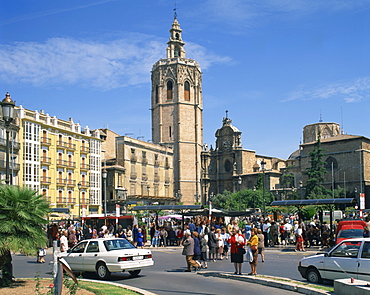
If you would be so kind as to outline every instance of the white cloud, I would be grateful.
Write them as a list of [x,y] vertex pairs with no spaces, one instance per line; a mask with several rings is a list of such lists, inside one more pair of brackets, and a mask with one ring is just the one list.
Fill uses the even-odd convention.
[[338,82],[333,83],[326,85],[309,86],[305,85],[300,87],[300,89],[289,94],[287,98],[282,102],[297,100],[329,99],[333,98],[344,101],[350,103],[358,102],[370,98],[370,77],[364,77],[352,81]]
[[[159,59],[165,57],[166,42],[147,35],[131,33],[107,42],[89,41],[83,41],[70,38],[52,38],[42,43],[32,42],[19,42],[7,45],[0,45],[0,81],[7,83],[24,83],[36,86],[69,85],[78,85],[91,88],[110,89],[150,82],[149,76],[152,65]],[[201,46],[193,43],[188,43],[186,47],[187,56],[197,60],[204,70],[215,63],[222,63],[230,61],[230,58],[217,56]]]

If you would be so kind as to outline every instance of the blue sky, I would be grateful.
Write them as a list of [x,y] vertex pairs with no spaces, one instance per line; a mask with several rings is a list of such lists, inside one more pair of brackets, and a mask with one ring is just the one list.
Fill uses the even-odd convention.
[[[198,61],[203,71],[204,129],[204,141],[209,145],[214,144],[216,131],[220,126],[227,109],[234,125],[242,132],[243,147],[262,155],[286,158],[299,146],[304,125],[318,122],[321,116],[324,121],[342,123],[345,133],[370,137],[370,0],[249,0],[177,0],[178,19],[182,29],[187,57]],[[139,1],[117,0],[98,1],[90,0],[36,0],[0,0],[0,96],[8,91],[16,102],[31,110],[44,110],[52,116],[67,120],[70,116],[84,127],[88,125],[90,129],[107,127],[120,134],[134,133],[134,137],[144,136],[145,141],[151,139],[150,96],[151,92],[150,69],[158,59],[167,57],[165,51],[173,18],[174,1],[155,0]]]

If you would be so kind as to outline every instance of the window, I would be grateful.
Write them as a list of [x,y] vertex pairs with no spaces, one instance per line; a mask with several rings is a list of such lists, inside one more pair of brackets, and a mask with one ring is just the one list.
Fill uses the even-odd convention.
[[71,251],[73,253],[83,253],[88,242],[83,242],[81,243],[80,243],[74,247]]
[[173,127],[169,126],[169,138],[173,137],[172,136],[172,128]]
[[155,103],[159,103],[159,89],[158,85],[156,85],[155,90]]
[[361,242],[355,242],[345,241],[333,251],[330,255],[332,257],[340,257],[353,258],[357,258],[358,252],[361,245]]
[[87,253],[99,252],[99,246],[97,241],[91,241],[88,246],[86,252]]
[[168,81],[167,84],[167,100],[172,100],[173,98],[173,85],[172,81]]
[[370,259],[370,242],[365,242],[364,244],[362,253],[361,258],[366,258]]
[[174,50],[174,57],[181,57],[181,51],[179,47],[177,45]]
[[190,101],[190,84],[187,80],[184,85],[184,98],[186,101]]

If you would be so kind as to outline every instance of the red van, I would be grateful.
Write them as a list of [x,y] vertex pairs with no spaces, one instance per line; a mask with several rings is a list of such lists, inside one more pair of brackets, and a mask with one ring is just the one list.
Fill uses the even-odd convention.
[[340,221],[337,227],[336,232],[336,244],[340,243],[342,240],[354,238],[363,238],[364,230],[365,226],[366,228],[366,224],[363,220],[355,219],[347,219],[349,220],[344,220]]

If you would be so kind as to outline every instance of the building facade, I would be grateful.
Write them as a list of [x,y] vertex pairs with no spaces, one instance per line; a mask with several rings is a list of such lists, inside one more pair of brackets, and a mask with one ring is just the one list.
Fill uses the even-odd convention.
[[259,175],[263,172],[265,190],[272,191],[279,189],[279,185],[281,174],[280,170],[286,167],[286,161],[278,158],[258,155],[255,151],[243,149],[241,136],[242,132],[232,125],[232,121],[227,115],[223,118],[222,127],[216,131],[216,145],[214,149],[205,147],[202,153],[202,202],[205,203],[209,200],[211,196],[226,191],[234,192],[245,189],[255,189]]
[[186,53],[184,47],[185,44],[182,39],[182,31],[176,17],[170,30],[170,38],[167,49],[167,58],[160,60],[153,65],[152,72],[152,91],[151,100],[152,122],[152,143],[164,145],[173,148],[174,189],[173,194],[182,196],[181,201],[185,204],[193,204],[199,198],[201,191],[200,185],[201,171],[201,154],[203,143],[203,124],[202,113],[203,109],[202,94],[202,75],[200,67],[196,61],[191,59],[186,58]]
[[100,133],[103,140],[102,147],[105,152],[107,157],[103,160],[103,167],[107,172],[106,186],[107,206],[108,213],[114,212],[116,204],[121,206],[121,210],[130,208],[130,205],[137,204],[170,204],[179,201],[173,193],[173,150],[169,146],[150,143],[126,136],[120,136],[108,129],[99,129]]
[[67,212],[74,217],[101,212],[101,140],[98,132],[91,132],[87,126],[83,131],[80,125],[72,120],[65,121],[41,112],[28,110],[21,106],[17,108],[19,124],[19,137],[21,141],[19,161],[20,167],[18,184],[35,190],[44,195],[49,202],[52,210]]

